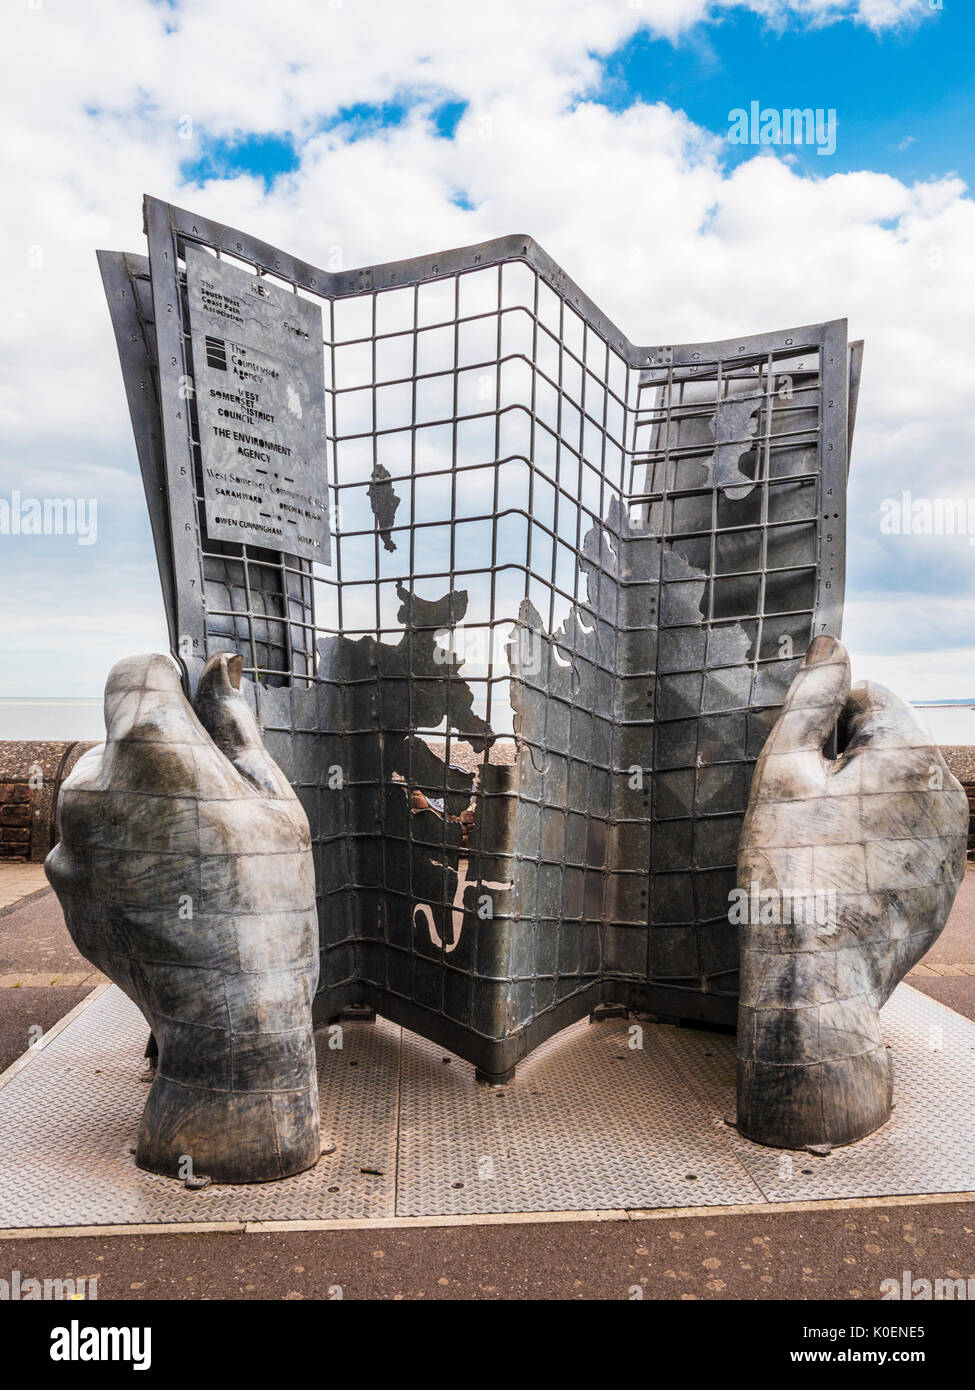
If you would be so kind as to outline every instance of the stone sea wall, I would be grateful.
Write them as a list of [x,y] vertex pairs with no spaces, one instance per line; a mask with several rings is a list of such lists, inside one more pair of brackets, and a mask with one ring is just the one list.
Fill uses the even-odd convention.
[[[55,810],[58,789],[82,754],[95,745],[90,741],[0,741],[0,861],[42,861],[55,842]],[[964,786],[968,796],[971,813],[969,841],[969,858],[975,857],[975,746],[943,746],[941,750],[949,768]],[[467,745],[459,745],[451,748],[452,761],[464,764]],[[491,760],[510,761],[506,745]]]

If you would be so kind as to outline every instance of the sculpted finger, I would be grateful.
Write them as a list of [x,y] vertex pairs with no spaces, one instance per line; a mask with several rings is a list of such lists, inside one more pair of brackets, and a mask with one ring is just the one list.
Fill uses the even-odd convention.
[[852,754],[867,747],[880,747],[898,749],[934,747],[934,739],[917,712],[886,687],[873,682],[861,682],[851,690],[846,712],[847,738],[846,753]]
[[63,792],[68,788],[87,790],[99,783],[105,749],[103,744],[90,749],[79,759],[68,778],[62,784],[55,811],[57,842],[47,856],[44,865],[46,875],[53,888],[59,893],[66,889],[72,872],[72,860],[70,846],[73,840],[72,826],[65,824],[64,806],[65,802]]
[[[219,756],[183,692],[179,668],[169,656],[154,654],[127,658],[114,665],[106,682],[105,703],[106,742],[96,787],[143,792],[156,797],[241,796],[240,780]],[[63,790],[75,788],[73,774]]]
[[85,875],[99,853],[118,860],[127,851],[176,855],[192,848],[198,840],[197,806],[200,799],[234,800],[253,792],[218,752],[183,695],[179,669],[171,657],[154,654],[127,658],[113,666],[106,683],[105,702],[106,743],[81,759],[61,788],[57,813],[64,851],[52,857],[51,872]]
[[820,752],[842,713],[850,691],[850,667],[848,655],[841,642],[826,636],[818,636],[810,645],[783,704],[781,713],[765,748],[777,754],[796,752]]
[[826,764],[822,749],[839,719],[849,692],[850,680],[849,660],[843,646],[834,639],[823,636],[814,639],[787,694],[778,717],[759,757],[753,777],[750,802],[753,812],[759,804],[793,800],[820,794],[825,786]]
[[294,800],[294,793],[285,776],[265,747],[257,721],[241,691],[242,658],[237,653],[217,653],[208,660],[201,675],[195,702],[196,713],[216,746],[247,781],[263,793],[276,798]]
[[[844,718],[848,737],[846,745],[834,765],[833,776],[839,788],[854,788],[865,797],[898,796],[902,813],[916,801],[918,815],[923,814],[929,832],[942,833],[942,823],[953,830],[967,820],[967,799],[963,788],[947,767],[941,752],[917,712],[887,688],[872,682],[860,683],[851,692]],[[865,813],[874,806],[873,800],[864,807]]]

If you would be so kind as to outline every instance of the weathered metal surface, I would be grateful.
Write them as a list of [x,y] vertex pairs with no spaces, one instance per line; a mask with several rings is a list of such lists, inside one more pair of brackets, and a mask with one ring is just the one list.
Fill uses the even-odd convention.
[[329,562],[329,539],[325,453],[325,398],[321,311],[314,304],[194,248],[186,248],[186,283],[193,387],[201,454],[206,533],[210,538],[275,547],[304,558]]
[[647,1024],[639,1048],[630,1047],[632,1021],[581,1022],[541,1047],[519,1067],[518,1083],[503,1092],[474,1085],[470,1065],[455,1058],[446,1066],[442,1049],[381,1019],[344,1025],[339,1049],[326,1031],[316,1035],[324,1154],[316,1168],[283,1182],[254,1186],[213,1185],[197,1193],[136,1168],[132,1153],[142,1108],[145,1024],[136,1007],[112,986],[0,1088],[0,1228],[201,1221],[283,1221],[788,1202],[975,1190],[975,1024],[910,988],[900,986],[880,1015],[896,1070],[899,1102],[888,1124],[859,1143],[823,1158],[752,1144],[721,1122],[735,1103],[735,1039],[714,1032]]
[[[165,438],[166,503],[161,505],[152,455],[142,461],[155,530],[170,537],[166,579],[177,591],[173,639],[192,689],[212,651],[239,650],[265,740],[306,806],[316,847],[322,951],[319,1017],[358,997],[496,1074],[602,999],[726,1022],[736,1017],[738,941],[726,918],[751,768],[810,636],[841,630],[851,380],[859,376],[842,321],[706,344],[641,347],[630,343],[532,240],[520,237],[354,272],[326,273],[232,229],[147,198],[153,305],[140,304],[144,338],[156,342],[160,403],[129,391],[139,440]],[[335,523],[333,569],[278,551],[211,540],[205,531],[195,407],[178,385],[188,370],[182,260],[197,245],[320,304],[324,326],[328,483]],[[119,331],[120,302],[106,276],[127,381],[147,370],[145,343]],[[145,267],[128,258],[135,284]]]
[[[240,1185],[216,1183],[198,1192],[136,1166],[134,1153],[147,1089],[143,1083],[146,1022],[138,1009],[115,985],[91,1002],[66,1030],[30,1058],[28,1065],[0,1089],[0,1227],[118,1223],[385,1217],[395,1215],[395,1194],[399,1029],[385,1021],[344,1026],[341,1050],[329,1045],[334,1039],[321,1030],[315,1037],[322,1122],[321,1145],[327,1152],[315,1167],[281,1182]],[[363,1175],[361,1167],[380,1171]]]
[[[739,850],[738,902],[730,920],[741,928],[741,995],[739,1007],[737,1124],[743,1134],[762,1143],[789,1148],[851,1143],[885,1124],[891,1113],[894,1071],[880,1028],[879,1010],[899,981],[926,954],[943,929],[965,872],[969,816],[967,796],[914,711],[886,688],[869,682],[851,688],[850,661],[841,643],[823,635],[810,646],[755,769]],[[826,759],[822,750],[836,727],[843,736],[835,758]]]
[[123,380],[147,502],[163,602],[170,634],[178,632],[177,587],[167,495],[167,483],[159,405],[159,381],[148,262],[146,257],[99,250],[97,257],[123,369]]
[[314,868],[307,820],[291,788],[265,750],[251,711],[239,693],[240,657],[215,654],[198,685],[194,713],[182,692],[178,667],[167,656],[130,657],[114,665],[105,687],[106,741],[81,758],[62,789],[58,817],[61,839],[44,864],[76,947],[138,1005],[151,1028],[159,1056],[139,1128],[137,1163],[152,1172],[192,1179],[247,1183],[283,1178],[315,1165],[320,1151],[318,1100],[315,1078],[312,1002],[319,973]]

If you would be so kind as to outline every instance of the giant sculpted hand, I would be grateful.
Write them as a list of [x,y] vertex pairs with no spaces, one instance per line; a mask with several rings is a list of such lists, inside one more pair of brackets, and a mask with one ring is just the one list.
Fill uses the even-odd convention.
[[[844,1144],[865,1136],[890,1118],[893,1070],[881,1036],[878,1012],[898,982],[940,934],[964,873],[968,827],[967,797],[911,709],[885,688],[867,683],[850,689],[849,659],[840,642],[821,636],[811,644],[755,769],[738,857],[738,897],[749,908],[741,928],[741,987],[739,1012],[737,1127],[757,1142],[784,1147]],[[834,760],[824,757],[823,746],[838,726],[840,753]]]
[[307,819],[288,783],[263,746],[257,724],[239,689],[241,658],[220,653],[203,670],[194,714],[183,695],[176,663],[163,656],[136,657],[118,663],[109,675],[105,699],[107,741],[81,759],[62,789],[59,810],[60,842],[47,858],[46,871],[60,899],[71,935],[81,953],[118,984],[142,1010],[157,1041],[160,1056],[140,1128],[136,1162],[157,1173],[186,1176],[189,1158],[195,1175],[231,1183],[287,1177],[314,1164],[321,1150],[311,1009],[319,968],[314,872]]

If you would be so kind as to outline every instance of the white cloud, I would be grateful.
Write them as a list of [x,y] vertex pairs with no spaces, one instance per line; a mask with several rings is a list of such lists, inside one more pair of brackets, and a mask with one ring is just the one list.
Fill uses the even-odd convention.
[[[3,154],[0,175],[9,198],[0,257],[7,279],[0,325],[0,405],[7,486],[36,492],[42,469],[52,490],[66,488],[66,473],[126,505],[101,509],[100,554],[131,547],[136,467],[118,366],[94,257],[95,246],[141,250],[140,197],[145,190],[235,224],[320,264],[338,246],[347,266],[412,255],[521,230],[534,236],[635,341],[701,340],[849,315],[851,334],[868,340],[851,486],[850,613],[869,600],[871,624],[850,622],[855,655],[887,603],[882,591],[916,566],[919,583],[943,582],[945,613],[974,593],[969,555],[939,553],[933,581],[929,554],[878,534],[880,500],[906,486],[925,493],[963,488],[973,444],[967,363],[975,303],[975,206],[957,178],[913,185],[871,171],[810,178],[769,152],[727,171],[722,140],[664,105],[637,104],[619,113],[578,97],[599,81],[599,59],[643,25],[674,38],[705,17],[738,8],[733,0],[644,0],[643,6],[574,0],[476,6],[347,0],[341,5],[279,0],[272,15],[254,0],[198,0],[187,14],[141,0],[108,0],[89,6],[49,1],[41,11],[20,6],[8,30]],[[200,146],[178,139],[183,115],[197,132],[294,131],[300,136],[301,166],[266,190],[262,180],[244,176],[187,188],[179,168]],[[93,614],[117,599],[110,582],[93,582],[85,592],[62,569],[44,586],[6,575],[23,604],[65,613],[64,644],[83,640]],[[929,7],[896,0],[795,0],[786,6],[748,0],[756,13],[819,22],[849,18],[878,30],[924,16]],[[355,140],[319,127],[338,107],[387,100],[402,92],[425,96],[400,125]],[[943,682],[942,695],[971,693],[969,657],[942,626],[943,661],[901,655]],[[140,611],[154,635],[161,631],[159,603],[148,568],[128,575],[123,631],[127,641]],[[59,677],[49,648],[4,668],[12,690],[31,680],[48,692]],[[470,103],[453,141],[435,136],[428,107],[449,93]],[[98,657],[84,661],[95,694],[101,678]],[[460,189],[475,206],[467,212],[450,201]],[[7,647],[27,648],[7,627]]]
[[932,5],[929,0],[716,0],[724,8],[748,8],[761,15],[770,23],[783,28],[790,22],[805,21],[814,24],[829,24],[849,20],[867,27],[875,32],[917,25],[935,16],[938,7]]
[[932,17],[941,8],[940,3],[932,4],[930,0],[859,0],[859,4],[855,6],[856,18],[861,22],[876,30],[912,23],[921,22],[926,18]]
[[975,698],[975,643],[965,640],[975,629],[975,601],[974,597],[920,596],[915,592],[906,590],[856,596],[846,604],[844,637],[853,657],[854,681],[874,680],[895,690],[905,699],[926,700]]
[[7,96],[13,110],[30,110],[37,129],[59,129],[64,112],[89,108],[173,124],[185,115],[215,132],[302,130],[328,111],[359,102],[381,101],[404,89],[455,90],[474,102],[514,93],[523,109],[545,106],[583,88],[598,75],[597,55],[606,55],[639,30],[674,39],[698,23],[738,11],[750,11],[776,23],[853,20],[879,31],[932,16],[927,0],[615,0],[593,5],[590,0],[496,0],[488,9],[469,0],[276,0],[272,15],[260,0],[198,0],[175,6],[143,0],[102,0],[88,5],[72,0],[48,0],[37,10],[25,4],[9,18]]

